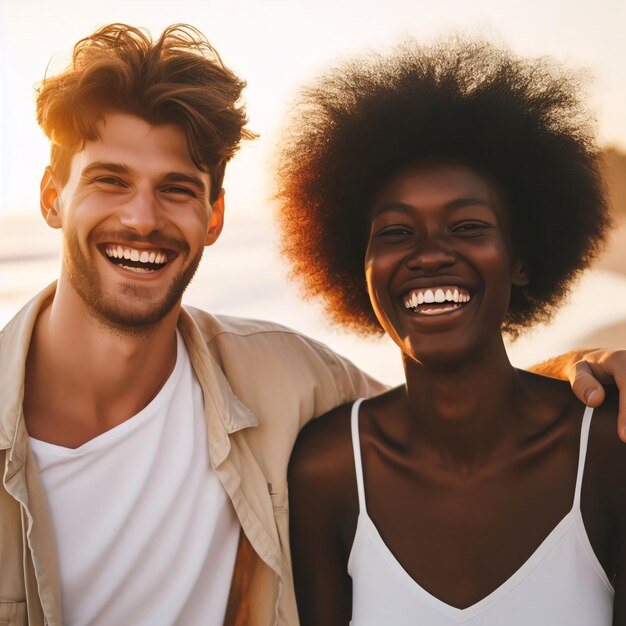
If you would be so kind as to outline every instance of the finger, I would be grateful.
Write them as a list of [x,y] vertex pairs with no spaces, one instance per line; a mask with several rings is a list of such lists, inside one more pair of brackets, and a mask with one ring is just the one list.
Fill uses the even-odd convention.
[[[582,360],[574,364],[568,373],[568,377],[570,381],[573,391],[580,401],[587,405],[594,408],[602,404],[605,398],[605,393],[603,388],[596,378],[593,371],[590,366],[586,361]],[[624,425],[626,428],[626,413]]]
[[[619,407],[617,425],[619,438],[626,443],[626,351],[620,351],[608,352],[603,350],[599,350],[585,355],[585,359],[590,359],[591,363],[586,365],[592,373],[598,378],[607,382],[613,383],[617,386],[619,393]],[[601,403],[595,404],[597,398],[593,396],[594,404],[589,406],[596,406]],[[602,399],[604,399],[604,390],[602,394]],[[582,367],[580,371],[585,371]]]

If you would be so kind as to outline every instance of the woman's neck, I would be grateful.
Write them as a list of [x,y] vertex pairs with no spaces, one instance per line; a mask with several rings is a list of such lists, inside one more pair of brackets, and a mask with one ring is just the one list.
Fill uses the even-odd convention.
[[411,426],[408,435],[410,443],[431,452],[446,464],[463,473],[470,473],[510,450],[515,441],[521,412],[522,384],[519,375],[509,360],[501,338],[455,364],[422,364],[404,356],[406,382],[408,422]]

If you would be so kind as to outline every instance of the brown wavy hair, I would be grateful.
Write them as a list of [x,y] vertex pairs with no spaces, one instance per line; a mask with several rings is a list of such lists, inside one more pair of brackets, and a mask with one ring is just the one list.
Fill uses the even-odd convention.
[[99,138],[98,124],[107,112],[114,111],[135,115],[154,125],[174,123],[185,132],[191,158],[196,166],[211,176],[211,201],[218,196],[221,189],[226,164],[238,149],[241,139],[252,139],[255,135],[245,128],[247,118],[241,96],[245,83],[224,65],[218,53],[198,30],[184,23],[167,27],[155,42],[147,31],[116,22],[103,27],[74,45],[72,61],[66,71],[54,76],[46,76],[37,89],[37,121],[51,142],[50,168],[61,185],[67,182],[72,157],[85,143]]

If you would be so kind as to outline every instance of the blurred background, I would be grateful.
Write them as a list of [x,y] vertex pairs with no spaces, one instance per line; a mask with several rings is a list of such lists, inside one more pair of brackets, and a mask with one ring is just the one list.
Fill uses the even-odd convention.
[[67,66],[74,43],[107,22],[123,22],[148,28],[156,37],[170,23],[187,22],[203,31],[232,69],[249,82],[246,94],[251,129],[260,134],[259,140],[245,144],[226,171],[227,220],[223,236],[207,252],[186,296],[186,302],[219,313],[273,319],[322,340],[388,384],[401,381],[402,372],[397,348],[384,339],[359,339],[330,324],[318,303],[303,300],[279,255],[271,200],[272,184],[271,160],[282,119],[299,86],[345,55],[369,49],[385,50],[409,35],[427,42],[454,29],[507,43],[515,52],[529,56],[552,55],[569,66],[581,69],[587,78],[589,106],[596,112],[598,133],[604,149],[604,167],[617,226],[605,254],[576,286],[568,301],[549,328],[537,327],[508,347],[514,363],[523,367],[575,347],[626,347],[626,63],[626,3],[621,0],[471,0],[320,0],[313,2],[290,0],[171,1],[111,0],[99,3],[70,0],[41,3],[37,0],[0,0],[0,328],[39,290],[58,275],[60,234],[47,228],[39,214],[39,180],[48,160],[48,145],[34,118],[34,87],[47,70],[53,74]]

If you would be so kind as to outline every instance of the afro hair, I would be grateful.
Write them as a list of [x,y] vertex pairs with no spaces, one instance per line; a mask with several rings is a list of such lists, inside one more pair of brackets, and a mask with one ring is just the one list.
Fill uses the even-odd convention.
[[513,287],[503,330],[515,336],[523,327],[549,320],[574,280],[601,248],[610,222],[591,120],[581,98],[580,80],[548,58],[525,59],[491,43],[455,37],[426,46],[406,42],[387,56],[372,54],[347,60],[301,91],[283,135],[277,163],[277,194],[283,251],[309,296],[322,296],[332,319],[361,333],[383,332],[371,307],[365,284],[364,257],[368,240],[369,218],[373,197],[392,173],[413,162],[439,160],[468,166],[498,184],[511,215],[513,245],[530,269],[530,283],[524,287]]

